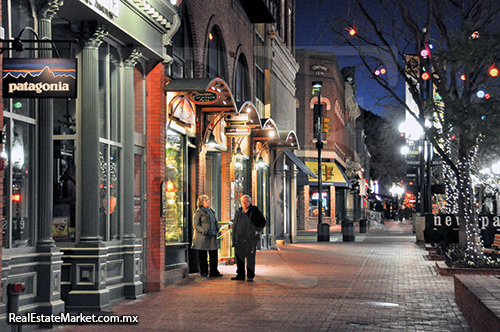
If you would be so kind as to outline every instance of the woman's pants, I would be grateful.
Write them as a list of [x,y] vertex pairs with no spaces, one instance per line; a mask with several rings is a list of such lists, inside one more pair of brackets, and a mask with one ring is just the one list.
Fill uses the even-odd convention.
[[[209,259],[210,263],[210,276],[215,276],[219,275],[218,266],[218,250],[208,250]],[[209,267],[207,259],[207,250],[198,250],[199,255],[200,273],[202,275],[208,275],[209,269]]]

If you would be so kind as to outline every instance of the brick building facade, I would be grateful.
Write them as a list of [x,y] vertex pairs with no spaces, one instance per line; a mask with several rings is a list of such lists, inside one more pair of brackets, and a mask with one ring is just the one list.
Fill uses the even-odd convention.
[[[323,167],[323,222],[333,225],[338,224],[345,219],[353,219],[352,213],[359,205],[360,195],[350,190],[352,181],[358,181],[362,174],[360,170],[359,158],[356,149],[356,135],[355,122],[359,115],[357,104],[353,107],[348,107],[346,100],[353,97],[352,81],[347,81],[341,70],[333,53],[302,49],[297,51],[297,59],[300,65],[300,70],[296,79],[298,104],[297,113],[297,132],[302,149],[296,154],[313,169],[318,160],[314,123],[314,105],[318,103],[318,93],[312,90],[312,82],[321,81],[322,85],[320,97],[324,117],[329,119],[330,131],[323,135],[322,161]],[[319,209],[315,203],[318,199],[318,181],[312,178],[301,182],[299,189],[299,205],[298,228],[304,230],[316,229],[318,218]]]

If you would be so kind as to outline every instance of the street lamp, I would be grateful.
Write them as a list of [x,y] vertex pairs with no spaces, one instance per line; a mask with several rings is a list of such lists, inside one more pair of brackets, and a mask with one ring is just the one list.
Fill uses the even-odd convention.
[[322,222],[323,212],[323,205],[322,192],[323,188],[322,175],[322,157],[323,137],[322,132],[323,110],[321,102],[321,95],[322,81],[313,81],[312,84],[313,89],[318,91],[317,108],[317,114],[314,114],[316,127],[314,129],[317,134],[317,140],[316,144],[318,151],[318,189],[319,193],[318,202],[318,214],[317,237],[317,241],[329,241],[329,225]]

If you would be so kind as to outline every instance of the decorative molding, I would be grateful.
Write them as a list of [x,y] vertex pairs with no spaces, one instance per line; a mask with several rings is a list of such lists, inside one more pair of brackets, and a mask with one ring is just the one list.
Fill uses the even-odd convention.
[[131,49],[130,53],[126,59],[125,58],[124,65],[125,67],[134,68],[137,63],[137,59],[138,59],[143,56],[142,55],[141,49],[138,47]]
[[72,29],[81,41],[83,47],[93,47],[98,48],[102,43],[104,39],[109,33],[106,26],[102,24],[99,24],[95,21],[84,21],[86,22],[76,23],[72,25]]
[[60,295],[61,283],[61,270],[56,270],[58,271],[53,271],[52,282],[52,295]]
[[40,6],[40,8],[38,12],[40,17],[44,19],[51,20],[56,15],[60,8],[64,3],[64,1],[62,0],[49,0],[43,3],[39,2]]
[[83,285],[94,285],[95,283],[95,264],[76,264],[76,275],[77,281],[76,279],[76,284],[80,286]]
[[[162,26],[166,29],[171,29],[171,23],[152,6],[145,0],[133,0],[134,4],[135,4],[146,14],[152,19]],[[179,16],[176,13],[174,16],[174,22],[175,20],[175,16]]]
[[105,285],[106,283],[107,278],[107,274],[106,263],[101,263],[100,268],[100,274],[101,278],[100,283]]

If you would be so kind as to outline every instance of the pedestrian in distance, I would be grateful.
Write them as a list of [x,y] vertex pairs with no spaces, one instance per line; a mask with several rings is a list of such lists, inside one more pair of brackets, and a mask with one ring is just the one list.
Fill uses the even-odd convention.
[[[192,249],[198,250],[200,274],[204,277],[220,277],[224,276],[218,271],[218,253],[219,245],[217,240],[217,236],[220,228],[214,211],[210,207],[210,201],[208,196],[204,195],[197,198],[197,209],[193,216],[193,226],[194,230],[193,234]],[[207,250],[210,264],[210,271],[207,259]]]
[[236,213],[232,228],[232,240],[235,253],[237,267],[236,276],[231,278],[231,280],[245,280],[245,258],[246,260],[246,275],[247,281],[253,281],[255,276],[256,252],[256,245],[260,239],[260,231],[266,226],[266,221],[260,210],[256,206],[252,205],[252,198],[246,194],[241,197],[241,206]]

